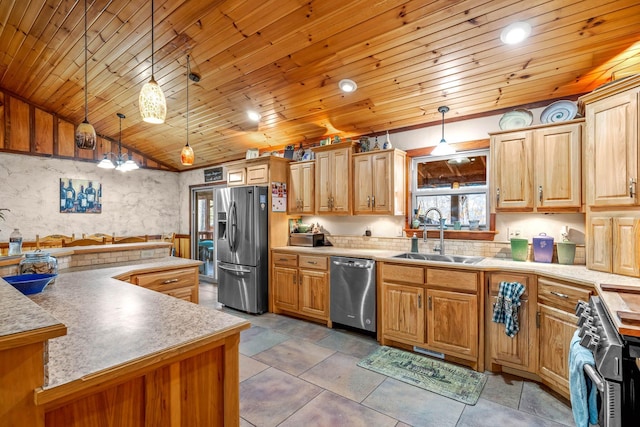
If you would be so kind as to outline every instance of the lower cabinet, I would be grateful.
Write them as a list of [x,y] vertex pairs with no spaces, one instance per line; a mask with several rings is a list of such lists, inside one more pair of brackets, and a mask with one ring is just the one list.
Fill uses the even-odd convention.
[[274,309],[276,313],[285,311],[290,314],[297,314],[329,322],[329,285],[328,258],[279,252],[274,252],[272,256],[273,264],[271,290]]
[[391,345],[395,342],[407,345],[416,346],[457,358],[468,360],[475,369],[480,368],[478,364],[481,345],[479,341],[480,331],[479,302],[478,294],[480,273],[476,272],[387,263],[380,263],[378,272],[381,278],[380,285],[380,340],[383,345]]
[[133,284],[166,294],[181,299],[198,304],[198,267],[191,267],[189,268],[173,269],[160,271],[140,273],[131,275],[129,281]]
[[[537,369],[537,345],[537,331],[535,327],[536,318],[535,301],[530,298],[537,296],[535,276],[526,274],[508,273],[491,273],[487,279],[489,294],[486,307],[487,327],[487,335],[490,361],[493,370],[497,368],[493,365],[507,366],[528,372],[535,373]],[[521,298],[521,303],[518,313],[519,332],[512,338],[505,334],[505,324],[492,322],[493,310],[493,305],[497,299],[499,288],[501,282],[519,282],[526,288]]]
[[640,217],[634,216],[595,216],[587,215],[587,265],[588,269],[635,277],[640,277]]

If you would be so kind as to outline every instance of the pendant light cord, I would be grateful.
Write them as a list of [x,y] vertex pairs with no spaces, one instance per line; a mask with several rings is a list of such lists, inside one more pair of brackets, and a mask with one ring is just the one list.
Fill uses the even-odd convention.
[[122,161],[121,147],[121,143],[122,125],[122,119],[123,117],[119,114],[118,113],[119,121],[119,145],[118,160],[121,161]]
[[154,0],[151,0],[152,8],[152,13],[151,17],[152,25],[151,32],[152,38],[151,42],[152,52],[152,77],[151,75],[152,80],[155,80],[154,75]]
[[189,89],[190,67],[190,58],[188,54],[187,56],[187,77],[186,98],[187,103],[186,116],[186,131],[187,129],[186,144],[188,147],[189,143]]
[[442,137],[441,142],[445,142],[444,133],[445,117],[444,119],[445,113],[444,109],[442,112]]
[[84,42],[85,46],[84,53],[84,69],[85,73],[84,77],[85,95],[85,122],[88,122],[88,93],[87,60],[87,0],[85,0],[84,3],[85,8],[84,21]]

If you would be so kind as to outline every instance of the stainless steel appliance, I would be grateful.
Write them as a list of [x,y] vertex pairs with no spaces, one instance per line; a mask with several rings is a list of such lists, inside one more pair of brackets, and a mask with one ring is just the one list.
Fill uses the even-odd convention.
[[589,365],[585,365],[584,371],[598,389],[598,404],[599,426],[604,427],[612,427],[637,425],[637,421],[640,417],[640,349],[640,340],[636,337],[625,336],[620,334],[613,323],[605,306],[598,296],[592,296],[588,303],[580,301],[576,307],[576,314],[578,318],[578,333],[581,338],[580,344],[592,351],[595,363],[595,369]]
[[330,318],[332,322],[376,333],[376,284],[375,261],[367,259],[363,259],[333,256],[331,260],[330,273]]
[[264,313],[268,307],[268,198],[267,187],[245,187],[217,189],[216,198],[218,212],[217,217],[217,233],[216,238],[218,282],[218,301],[229,307],[251,313]]

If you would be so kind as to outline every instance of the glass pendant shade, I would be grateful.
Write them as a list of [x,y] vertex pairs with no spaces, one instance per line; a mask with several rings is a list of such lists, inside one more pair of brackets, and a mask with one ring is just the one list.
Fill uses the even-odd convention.
[[181,161],[182,165],[188,166],[193,165],[194,161],[194,152],[191,146],[187,144],[187,145],[183,146],[182,150],[181,151]]
[[82,149],[89,149],[91,150],[95,149],[97,137],[96,136],[96,132],[93,126],[85,119],[76,129],[75,136],[75,143],[77,148]]
[[139,108],[143,121],[154,124],[159,124],[164,123],[166,116],[166,99],[160,87],[153,77],[142,88],[139,97]]
[[109,159],[107,154],[105,154],[102,160],[99,162],[97,166],[100,168],[107,169],[113,169],[116,167],[110,159]]

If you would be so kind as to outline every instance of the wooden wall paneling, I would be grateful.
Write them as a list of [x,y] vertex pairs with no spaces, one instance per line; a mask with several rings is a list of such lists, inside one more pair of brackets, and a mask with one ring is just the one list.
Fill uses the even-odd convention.
[[6,121],[5,112],[6,112],[5,105],[5,97],[4,92],[0,91],[0,149],[5,148],[5,125]]
[[174,412],[173,407],[170,401],[170,386],[171,382],[170,373],[170,368],[180,364],[176,363],[171,365],[163,367],[145,375],[145,416],[146,426],[165,427],[170,427],[172,418],[170,418]]
[[73,124],[63,120],[59,119],[58,122],[58,151],[56,154],[63,157],[75,157],[75,128]]
[[139,377],[134,379],[73,401],[59,408],[53,410],[45,414],[45,423],[47,427],[101,427],[105,426],[138,427],[145,425],[145,388],[144,377]]
[[31,148],[30,143],[30,109],[29,104],[13,97],[9,97],[9,127],[10,131],[9,136],[9,144],[8,148],[16,151],[29,152]]
[[[224,425],[226,396],[223,384],[226,368],[224,364],[224,351],[226,346],[220,346],[211,350],[187,359],[181,362],[179,372],[180,396],[186,396],[180,400],[180,410],[181,426],[207,426]],[[232,418],[228,418],[226,422],[231,422]],[[239,383],[235,383],[237,388]]]
[[53,145],[54,135],[53,129],[54,125],[54,116],[38,108],[34,108],[34,144],[33,151],[37,153],[44,154],[53,155],[54,143]]

